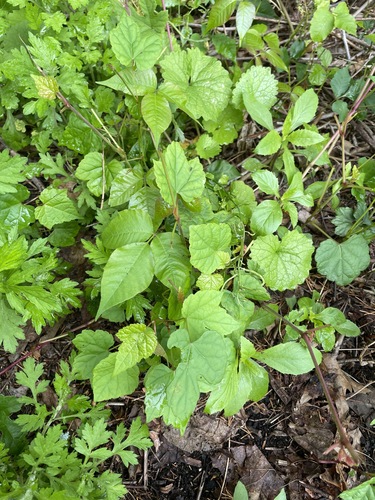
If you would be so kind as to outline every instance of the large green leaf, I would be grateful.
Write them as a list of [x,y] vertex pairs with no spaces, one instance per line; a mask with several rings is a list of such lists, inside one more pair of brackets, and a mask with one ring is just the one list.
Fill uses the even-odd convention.
[[116,334],[120,341],[121,341],[116,358],[114,373],[116,375],[134,366],[143,359],[146,359],[152,355],[156,349],[157,343],[155,332],[150,328],[143,324],[133,324],[125,327],[120,330]]
[[279,204],[276,200],[265,200],[258,205],[254,210],[252,214],[251,221],[251,228],[256,234],[261,235],[265,235],[270,234],[276,231],[282,222],[283,214]]
[[[202,117],[206,120],[216,120],[221,112],[225,109],[228,103],[230,95],[231,81],[227,72],[215,58],[204,55],[199,48],[195,48],[181,52],[175,51],[163,59],[160,64],[162,68],[165,82],[160,89],[168,99],[173,101],[176,105],[185,111],[195,119]],[[181,104],[181,98],[185,98],[185,104]]]
[[0,248],[0,272],[7,270],[16,269],[20,267],[27,258],[28,252],[28,247],[27,242],[24,236],[21,236],[14,241],[10,243],[6,241]]
[[313,17],[310,24],[310,33],[311,39],[315,42],[322,42],[330,34],[333,29],[334,25],[334,17],[330,10],[328,5],[324,5],[316,9],[314,13]]
[[[288,342],[283,344],[279,344],[256,354],[254,357],[274,369],[284,374],[298,375],[309,372],[314,368],[314,364],[307,348],[296,342]],[[321,352],[314,348],[314,354],[319,364],[322,358]]]
[[94,401],[103,401],[116,398],[133,393],[137,387],[139,382],[139,370],[137,366],[134,366],[116,375],[115,372],[116,359],[117,353],[110,354],[96,365],[93,371],[92,385],[94,394]]
[[0,325],[0,346],[6,351],[11,353],[15,353],[18,343],[18,341],[25,338],[24,330],[20,327],[25,323],[20,315],[16,313],[13,309],[9,308],[3,299],[0,298],[0,316],[1,320]]
[[214,330],[223,335],[228,335],[233,331],[238,328],[239,323],[226,312],[220,305],[222,297],[222,292],[211,290],[202,290],[188,297],[184,302],[182,310],[182,315],[184,319],[182,323],[185,328],[187,328],[192,339],[197,339],[203,334],[205,330]]
[[107,80],[97,82],[97,83],[133,96],[142,96],[155,90],[157,86],[157,79],[155,73],[151,68],[146,70],[141,71],[133,68],[126,68],[126,69],[113,76]]
[[120,171],[112,182],[110,193],[109,202],[110,207],[120,206],[129,201],[132,196],[140,190],[143,185],[143,171],[141,166],[137,165],[130,169],[125,169]]
[[242,74],[233,91],[233,103],[237,108],[242,109],[244,102],[244,97],[246,94],[249,103],[253,100],[260,103],[269,109],[274,105],[277,99],[278,87],[278,83],[276,79],[271,73],[271,69],[261,66],[253,66]]
[[157,235],[153,240],[151,245],[155,266],[155,275],[166,287],[176,289],[181,289],[186,293],[190,285],[191,264],[190,264],[188,251],[186,247],[182,242],[180,237],[175,233],[166,232]]
[[142,242],[146,241],[153,235],[153,222],[149,214],[143,210],[135,209],[128,209],[120,212],[114,217],[111,220],[102,233],[102,240],[105,247],[111,249],[115,249],[131,243]]
[[363,236],[359,235],[353,235],[347,240],[340,244],[332,240],[326,240],[321,243],[316,252],[315,259],[317,263],[318,272],[325,276],[330,280],[336,282],[339,286],[344,286],[350,283],[365,269],[369,266],[370,262],[369,248],[367,243]]
[[206,224],[191,226],[190,231],[189,245],[190,249],[192,265],[199,269],[202,273],[209,274],[213,272],[217,269],[222,269],[227,265],[230,259],[230,255],[231,231],[229,225],[223,224],[208,223]]
[[82,380],[91,379],[93,374],[93,370],[100,361],[108,356],[109,349],[114,343],[113,336],[107,332],[102,330],[84,330],[74,338],[72,342],[79,352],[74,358],[73,365],[77,380]]
[[26,176],[23,173],[27,159],[26,157],[22,157],[18,155],[10,157],[8,150],[5,150],[0,153],[0,194],[13,193],[17,192],[17,183],[23,182]]
[[98,317],[104,312],[115,306],[120,304],[142,292],[148,287],[152,280],[154,272],[154,268],[151,250],[147,243],[132,243],[116,249],[111,255],[104,269],[101,285],[101,300],[97,316]]
[[110,38],[113,50],[118,60],[125,66],[129,66],[133,64],[140,70],[146,70],[152,68],[160,56],[162,49],[162,37],[144,24],[137,22],[127,14],[124,14],[117,27],[111,31]]
[[[123,168],[121,163],[117,160],[113,160],[108,163],[104,162],[103,155],[97,152],[92,152],[85,155],[84,159],[80,162],[76,171],[76,177],[87,182],[87,187],[94,196],[101,196],[104,192],[108,192],[114,178]],[[105,182],[103,187],[103,177]]]
[[299,284],[303,283],[308,276],[311,266],[311,258],[314,248],[310,239],[296,230],[287,232],[281,240],[275,235],[260,236],[253,244],[251,251],[251,258],[259,265],[267,286],[274,290],[280,290],[293,289]]
[[235,8],[236,2],[235,0],[217,0],[211,8],[209,14],[207,26],[207,31],[222,25],[229,19],[233,12]]
[[68,197],[68,193],[66,189],[57,189],[50,186],[42,191],[39,198],[43,205],[36,208],[35,211],[35,218],[43,225],[49,229],[58,224],[74,220],[81,219],[73,200]]
[[180,195],[183,200],[188,203],[201,196],[203,192],[205,183],[205,175],[201,164],[198,158],[189,161],[186,159],[184,151],[180,144],[176,142],[172,142],[166,150],[164,157],[164,162],[154,160],[154,166],[156,181],[164,200],[171,205],[175,205],[177,201],[177,195]]
[[155,143],[158,144],[162,133],[167,129],[171,122],[172,118],[172,114],[167,99],[160,94],[155,92],[144,95],[142,101],[141,108],[142,116],[146,123],[150,128],[155,140]]

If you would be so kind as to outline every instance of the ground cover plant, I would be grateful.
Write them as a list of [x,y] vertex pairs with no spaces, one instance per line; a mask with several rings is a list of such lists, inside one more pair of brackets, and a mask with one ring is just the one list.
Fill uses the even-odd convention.
[[[360,327],[325,299],[327,287],[342,288],[369,277],[374,238],[374,159],[371,149],[352,158],[348,136],[353,123],[366,133],[371,147],[375,146],[366,124],[374,114],[374,18],[367,14],[367,2],[354,11],[345,1],[333,6],[325,0],[295,5],[263,1],[169,2],[98,0],[40,1],[6,0],[0,8],[1,143],[0,164],[0,344],[8,361],[1,373],[13,381],[18,391],[0,396],[2,456],[0,491],[3,498],[121,498],[127,492],[120,474],[137,463],[136,449],[146,451],[151,446],[146,425],[137,417],[127,427],[110,421],[110,403],[141,390],[146,424],[160,420],[184,434],[199,403],[207,414],[237,415],[248,402],[260,402],[270,391],[270,370],[289,377],[316,371],[339,437],[330,443],[336,461],[355,473],[363,461],[345,429],[319,365],[325,355],[346,339],[361,338]],[[59,327],[82,308],[83,327],[63,328],[62,337],[69,340],[69,353],[47,375],[45,361],[30,350],[18,361],[31,338],[40,350],[52,339],[36,339]],[[329,38],[339,35],[346,50],[347,63],[339,67]],[[359,40],[363,49],[362,63],[351,64],[349,40]],[[373,495],[373,480],[365,475],[359,488]],[[341,498],[355,498],[356,490],[339,484]],[[271,341],[266,335],[274,326],[279,334]],[[333,129],[325,125],[325,112],[332,119]],[[122,463],[114,473],[110,463]]]

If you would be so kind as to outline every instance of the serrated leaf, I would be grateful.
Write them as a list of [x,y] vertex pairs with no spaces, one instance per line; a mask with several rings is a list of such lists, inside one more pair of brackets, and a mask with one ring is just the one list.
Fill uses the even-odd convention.
[[7,270],[16,269],[20,267],[27,258],[28,254],[28,247],[27,242],[24,236],[21,236],[14,241],[10,243],[6,241],[0,248],[0,272]]
[[274,200],[265,200],[258,205],[253,211],[251,218],[251,228],[256,234],[261,235],[265,235],[270,234],[276,231],[281,224],[283,216],[281,208],[278,202]]
[[18,155],[11,157],[6,149],[0,153],[0,194],[13,193],[17,193],[17,183],[20,183],[24,181],[26,177],[23,173],[27,159],[26,157],[22,157]]
[[190,232],[189,245],[191,256],[191,263],[203,273],[210,274],[217,269],[223,269],[228,263],[230,259],[230,254],[231,232],[230,227],[226,224],[221,224],[207,223],[209,224],[195,225],[190,227]]
[[246,1],[241,1],[237,7],[236,18],[236,26],[237,32],[239,36],[240,42],[241,47],[242,40],[251,26],[254,20],[256,12],[256,9],[254,4],[250,2]]
[[101,300],[97,316],[98,317],[104,312],[115,306],[120,304],[142,292],[149,286],[152,280],[154,272],[154,268],[151,250],[147,243],[132,243],[116,249],[111,255],[104,269],[101,285]]
[[275,130],[271,130],[258,144],[255,149],[254,152],[261,155],[271,155],[276,153],[280,149],[282,141],[279,133]]
[[196,282],[196,286],[201,290],[220,290],[222,287],[224,283],[224,279],[222,275],[218,274],[201,274],[197,280]]
[[162,37],[145,25],[137,22],[127,14],[124,14],[116,28],[111,31],[110,35],[110,39],[113,51],[118,60],[126,67],[134,63],[139,70],[146,70],[152,68],[160,56],[162,49]]
[[266,194],[270,195],[279,196],[279,185],[278,180],[275,174],[267,170],[260,170],[252,174],[252,177],[255,182],[260,190]]
[[[81,161],[78,166],[75,174],[78,179],[83,180],[87,182],[87,187],[94,196],[101,196],[103,192],[108,192],[113,180],[122,169],[122,165],[118,160],[113,160],[107,164],[104,160],[103,155],[98,152],[89,152]],[[103,185],[103,176],[104,178],[104,188]]]
[[126,68],[126,69],[113,76],[107,80],[95,82],[99,84],[106,86],[115,90],[124,92],[125,94],[129,94],[133,96],[142,96],[157,89],[157,79],[155,73],[151,68],[146,70],[140,70],[132,68]]
[[278,237],[274,235],[261,236],[257,238],[253,244],[251,250],[251,258],[259,265],[267,286],[274,290],[282,291],[288,289],[293,289],[299,284],[303,283],[308,276],[311,266],[311,258],[314,248],[310,239],[296,230],[294,230],[286,233],[280,241]]
[[56,95],[59,90],[58,84],[56,80],[53,76],[37,75],[30,75],[33,79],[39,96],[48,100],[56,100]]
[[23,321],[21,316],[12,309],[7,306],[4,300],[0,298],[0,316],[1,320],[0,325],[0,344],[6,352],[15,353],[18,343],[18,341],[24,339],[25,337],[23,330],[20,326],[24,325],[24,321]]
[[340,2],[337,6],[332,9],[332,13],[334,17],[334,27],[343,30],[352,35],[357,35],[357,23],[355,17],[350,14],[348,6],[345,2]]
[[207,134],[202,134],[198,140],[196,144],[196,150],[200,158],[207,159],[211,158],[219,154],[221,150],[221,148],[214,138]]
[[153,240],[151,244],[151,249],[153,254],[155,266],[155,276],[168,288],[180,289],[186,292],[190,284],[191,265],[189,259],[189,255],[186,247],[182,242],[180,237],[175,233],[166,232],[157,235]]
[[198,158],[189,161],[186,159],[184,151],[180,144],[176,142],[172,142],[167,148],[164,156],[165,160],[165,164],[161,161],[154,161],[154,166],[156,181],[164,200],[171,205],[175,205],[177,201],[177,195],[180,195],[183,200],[189,203],[202,195],[205,183],[205,175],[201,164]]
[[330,280],[335,282],[341,286],[345,286],[352,282],[359,274],[369,266],[370,262],[369,248],[367,243],[363,236],[359,235],[353,235],[347,240],[340,244],[332,240],[326,240],[321,243],[316,252],[315,259],[317,264],[318,272]]
[[146,359],[152,355],[156,349],[157,343],[155,332],[150,328],[143,324],[133,324],[119,330],[116,335],[121,342],[116,357],[114,375],[121,373],[134,366],[143,359]]
[[314,14],[310,24],[310,34],[312,41],[317,42],[321,42],[327,38],[327,37],[332,31],[334,27],[334,17],[330,11],[328,4],[327,6],[318,7]]
[[206,31],[208,31],[212,29],[222,25],[229,19],[233,12],[237,1],[229,0],[217,0],[210,10]]
[[145,95],[142,100],[141,109],[142,116],[146,123],[150,128],[152,133],[153,133],[156,145],[158,144],[162,133],[167,129],[171,122],[172,118],[172,114],[167,99],[158,93],[154,92]]
[[287,140],[295,146],[303,147],[307,147],[312,145],[317,144],[325,140],[323,136],[316,132],[308,130],[297,130],[287,135]]
[[[274,369],[284,374],[298,375],[309,372],[314,369],[314,364],[307,348],[296,342],[289,342],[277,345],[257,353],[254,357]],[[321,353],[317,349],[313,348],[315,356],[319,364],[321,363],[322,357]]]
[[59,224],[70,221],[80,219],[80,217],[75,204],[68,196],[68,191],[65,189],[56,189],[50,186],[42,191],[39,198],[43,205],[36,208],[35,211],[35,217],[41,224],[50,229],[57,224]]
[[94,394],[94,401],[103,401],[116,398],[133,393],[138,385],[139,370],[137,366],[133,366],[124,372],[116,375],[115,372],[116,359],[117,353],[110,354],[96,365],[93,371],[92,385]]
[[91,379],[93,374],[93,370],[100,361],[108,356],[109,350],[114,343],[113,336],[107,332],[102,330],[84,330],[74,338],[72,342],[79,352],[75,357],[73,363],[73,368],[75,371],[77,380],[82,380]]
[[[168,99],[170,99],[181,109],[185,111],[191,116],[196,119],[202,117],[206,120],[216,120],[220,114],[226,107],[228,103],[230,95],[231,81],[227,72],[222,66],[220,62],[214,58],[205,55],[197,48],[179,52],[175,51],[163,59],[160,64],[162,68],[162,72],[165,82],[160,89]],[[185,100],[185,104],[181,104],[181,97]],[[176,98],[172,97],[175,93]]]
[[284,124],[283,131],[283,136],[286,137],[290,132],[294,130],[300,126],[311,121],[314,117],[316,113],[318,104],[318,97],[313,89],[308,89],[298,98],[296,102],[292,108],[289,112]]
[[201,291],[189,296],[184,302],[182,310],[183,321],[183,325],[189,332],[191,338],[199,338],[205,330],[213,330],[223,335],[228,335],[238,327],[239,323],[226,312],[220,305],[222,296],[222,292],[210,290]]
[[261,66],[253,66],[242,74],[233,91],[233,102],[236,107],[240,109],[243,107],[245,93],[248,97],[249,101],[254,100],[264,105],[269,110],[275,103],[277,99],[278,87],[278,83],[276,79],[271,73],[271,69]]
[[149,214],[143,210],[135,209],[128,209],[120,212],[114,217],[113,217],[105,228],[102,234],[102,242],[105,247],[111,249],[115,249],[131,243],[144,242],[148,240],[153,235],[153,222]]

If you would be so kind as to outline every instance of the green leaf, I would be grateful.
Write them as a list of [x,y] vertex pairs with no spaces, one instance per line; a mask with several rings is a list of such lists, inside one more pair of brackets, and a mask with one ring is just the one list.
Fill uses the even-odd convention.
[[164,200],[171,205],[175,205],[177,201],[177,195],[180,195],[183,200],[188,203],[201,196],[203,192],[205,183],[205,175],[201,164],[198,158],[189,161],[186,159],[184,151],[180,144],[176,142],[172,142],[167,148],[164,157],[164,162],[154,160],[154,166],[156,181]]
[[[97,152],[92,152],[87,154],[79,164],[75,174],[78,179],[83,180],[87,182],[87,187],[94,196],[101,196],[103,193],[108,192],[113,180],[122,169],[122,165],[119,161],[113,160],[107,164],[105,162],[102,154]],[[104,178],[104,188],[103,185],[103,176]]]
[[20,326],[25,324],[21,316],[17,314],[14,310],[9,308],[6,304],[4,300],[0,298],[0,316],[1,320],[0,325],[0,345],[2,345],[4,350],[11,353],[15,353],[18,343],[18,341],[24,339],[25,337],[23,330]]
[[95,82],[97,83],[133,96],[142,96],[156,90],[157,86],[157,79],[155,73],[151,68],[143,71],[132,68],[127,68],[114,75],[110,78],[108,80]]
[[111,249],[115,249],[131,243],[144,242],[148,240],[153,235],[153,222],[149,214],[143,210],[135,209],[128,209],[120,212],[114,217],[111,220],[102,233],[102,242],[105,247]]
[[94,394],[94,401],[103,401],[116,398],[133,393],[138,385],[139,370],[137,366],[130,368],[124,372],[116,375],[115,372],[117,353],[110,354],[96,365],[93,371],[92,385]]
[[201,274],[197,280],[196,282],[196,286],[201,290],[219,290],[223,287],[224,281],[224,277],[220,274]]
[[120,171],[114,179],[112,183],[110,191],[109,204],[112,207],[119,206],[129,201],[131,197],[141,189],[143,185],[143,173],[142,169],[136,166],[131,169],[125,169]]
[[196,149],[198,154],[200,158],[207,159],[211,158],[219,154],[221,150],[221,148],[214,138],[207,134],[202,134],[196,143]]
[[11,157],[10,158],[8,150],[5,150],[0,153],[0,194],[13,193],[17,192],[16,184],[24,181],[26,177],[23,173],[27,159],[26,157],[22,157],[18,155]]
[[27,258],[28,254],[28,246],[25,237],[21,236],[14,241],[10,243],[6,242],[0,247],[0,272],[7,270],[18,269],[24,262]]
[[348,67],[345,67],[338,70],[334,75],[332,79],[330,84],[334,94],[337,99],[343,96],[348,89],[351,82],[351,78]]
[[124,14],[117,27],[110,32],[110,39],[114,54],[121,63],[125,66],[129,66],[133,64],[140,70],[146,70],[152,68],[160,56],[162,49],[162,38],[153,30],[141,23],[136,22],[133,18],[126,14]]
[[308,276],[311,266],[311,258],[314,248],[310,239],[296,230],[286,232],[281,241],[274,235],[261,236],[256,239],[251,249],[251,258],[259,265],[267,286],[274,290],[282,291],[288,289],[293,289],[299,284],[303,283]]
[[252,119],[265,128],[270,131],[274,128],[273,126],[272,115],[267,106],[258,101],[246,92],[243,96],[244,104],[246,108]]
[[317,265],[318,272],[330,280],[335,282],[341,286],[345,286],[352,282],[364,270],[369,266],[370,262],[369,248],[367,243],[363,236],[359,235],[352,235],[349,239],[342,243],[338,243],[332,240],[326,240],[321,243],[316,252],[315,258]]
[[240,294],[244,297],[253,300],[262,301],[266,301],[270,300],[270,295],[265,289],[260,282],[259,279],[245,272],[240,270],[234,284],[235,289],[236,293]]
[[250,2],[246,1],[241,1],[237,7],[236,18],[236,27],[240,42],[241,47],[242,40],[251,26],[254,20],[256,12],[256,9],[254,4]]
[[163,412],[163,408],[166,400],[166,391],[174,376],[174,372],[169,368],[162,364],[158,364],[151,367],[147,372],[144,383],[146,391],[145,402],[146,414],[148,422],[161,416]]
[[35,217],[41,224],[50,229],[55,225],[74,220],[81,219],[75,204],[72,199],[69,198],[67,189],[56,189],[51,186],[42,191],[39,197],[40,201],[44,204],[35,209]]
[[154,268],[151,250],[147,243],[131,243],[115,250],[111,255],[104,269],[101,286],[101,300],[97,316],[98,317],[111,308],[122,303],[140,293],[144,291],[150,284],[152,280],[154,272]]
[[246,95],[249,103],[253,101],[260,103],[268,109],[269,109],[277,102],[278,84],[276,78],[271,74],[271,69],[261,66],[253,66],[242,74],[233,91],[233,103],[237,108],[241,109]]
[[334,27],[334,16],[330,11],[329,6],[324,5],[323,7],[318,7],[314,14],[310,24],[310,34],[312,41],[317,42],[321,42],[327,38],[327,37],[332,31]]
[[223,335],[228,335],[239,326],[238,322],[229,315],[220,305],[222,297],[222,292],[210,290],[204,290],[191,295],[183,302],[182,315],[184,319],[182,323],[184,328],[188,329],[191,338],[199,338],[205,330],[213,330]]
[[207,224],[191,226],[190,231],[189,245],[190,249],[192,265],[198,269],[203,273],[210,274],[216,270],[225,268],[230,260],[230,254],[231,232],[230,227],[226,224],[221,224],[209,223]]
[[311,121],[315,116],[318,104],[318,97],[313,89],[308,89],[298,98],[296,102],[292,108],[289,112],[287,117],[284,123],[283,130],[283,136],[286,137],[290,132],[294,130],[300,126]]
[[189,259],[189,255],[186,247],[182,242],[180,237],[175,233],[166,232],[157,235],[153,240],[151,244],[151,249],[153,254],[155,266],[155,276],[168,288],[180,289],[185,292],[189,289],[190,281],[191,265]]
[[[286,343],[277,345],[256,353],[255,358],[271,367],[272,368],[284,374],[298,375],[309,372],[314,369],[314,364],[307,348],[296,342],[288,342]],[[322,355],[317,349],[313,348],[316,359],[320,363],[322,359]]]
[[157,343],[155,332],[150,328],[143,324],[133,324],[120,329],[116,334],[121,342],[116,357],[114,375],[117,375],[134,366],[143,359],[146,359],[152,355],[156,349]]
[[332,9],[332,13],[334,17],[334,24],[335,28],[343,30],[352,35],[357,35],[357,23],[355,17],[350,14],[348,6],[345,2],[340,2],[337,6]]
[[[165,82],[160,88],[166,97],[174,102],[181,109],[185,111],[191,116],[196,119],[202,117],[206,120],[216,120],[220,114],[226,107],[229,101],[231,84],[228,72],[224,69],[219,61],[212,57],[206,56],[197,48],[181,52],[175,51],[170,54],[161,61],[162,72]],[[186,103],[181,105],[181,97],[186,99]],[[176,92],[178,97],[177,101],[172,97]]]
[[49,100],[56,100],[56,95],[59,90],[58,84],[56,80],[53,76],[37,75],[32,74],[31,77],[33,78],[39,97]]
[[275,232],[281,224],[283,216],[282,211],[278,202],[274,200],[265,200],[258,205],[253,211],[251,218],[251,229],[257,234],[263,236]]
[[340,494],[339,498],[343,500],[373,500],[375,497],[375,479],[374,477],[356,487],[346,491]]
[[162,133],[167,129],[171,122],[172,118],[172,114],[167,99],[160,94],[155,92],[144,95],[142,100],[141,109],[142,116],[146,123],[150,128],[155,140],[156,145],[158,144]]
[[278,180],[275,174],[267,170],[260,170],[252,174],[252,178],[257,185],[260,190],[266,194],[271,195],[278,197],[279,195],[279,185]]
[[254,151],[256,154],[265,155],[271,155],[276,153],[280,149],[282,141],[279,134],[276,130],[272,130],[259,142]]
[[219,26],[223,25],[230,17],[235,9],[236,1],[230,0],[217,0],[211,8],[210,11],[207,24],[206,31],[208,31]]
[[73,368],[76,374],[77,380],[82,380],[91,379],[93,375],[93,371],[95,367],[100,361],[108,356],[109,350],[114,344],[113,336],[107,332],[102,330],[84,330],[74,338],[72,342],[79,352],[75,357],[73,363]]
[[291,133],[287,136],[287,140],[295,146],[303,147],[307,147],[312,145],[317,144],[325,140],[323,136],[316,132],[308,130],[298,130]]
[[240,481],[238,481],[235,488],[233,498],[233,500],[248,500],[249,498],[249,496],[246,488],[244,484]]

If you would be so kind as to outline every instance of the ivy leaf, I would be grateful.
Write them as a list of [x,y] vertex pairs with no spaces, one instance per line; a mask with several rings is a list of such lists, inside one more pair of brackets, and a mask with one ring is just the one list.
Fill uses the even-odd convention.
[[140,293],[144,291],[150,284],[152,280],[154,272],[154,268],[151,250],[148,244],[139,242],[126,245],[115,250],[111,255],[104,269],[101,286],[101,300],[97,314],[98,317],[111,308],[122,303]]
[[186,292],[190,285],[190,281],[191,265],[189,259],[189,255],[186,246],[181,242],[181,238],[175,233],[166,232],[157,235],[153,240],[151,244],[151,249],[153,254],[155,265],[155,276],[168,288],[180,289]]
[[209,223],[205,224],[191,226],[190,231],[189,245],[191,256],[191,263],[203,273],[210,274],[217,269],[223,269],[228,263],[230,259],[230,254],[231,232],[230,227],[226,224],[221,224]]
[[114,375],[121,373],[134,366],[143,359],[146,359],[154,353],[157,345],[157,340],[154,331],[150,328],[143,324],[133,324],[119,330],[116,335],[121,342],[116,357]]
[[219,305],[222,298],[222,292],[211,290],[203,290],[191,295],[185,300],[182,309],[182,313],[183,319],[182,323],[183,327],[187,329],[192,339],[196,339],[200,337],[205,330],[213,330],[223,335],[228,335],[233,331],[238,328],[239,323],[233,318]]
[[278,83],[276,79],[271,73],[271,69],[261,66],[253,66],[243,74],[233,90],[233,102],[235,106],[240,109],[243,107],[244,97],[246,95],[250,103],[252,99],[262,104],[269,110],[275,103],[277,99],[278,87]]
[[158,144],[162,133],[167,129],[171,122],[172,118],[172,114],[167,99],[160,94],[155,92],[144,95],[142,100],[141,109],[142,116],[146,123],[150,128],[155,140],[156,145]]
[[[254,357],[274,369],[284,374],[298,375],[309,372],[314,369],[314,364],[307,348],[296,342],[289,342],[282,344],[280,344],[256,353]],[[313,348],[316,359],[320,363],[322,359],[321,353],[315,348]]]
[[[200,49],[196,48],[181,52],[174,51],[160,62],[165,83],[160,88],[164,95],[191,116],[196,119],[202,117],[206,120],[216,120],[220,114],[226,107],[229,101],[230,94],[231,82],[227,71],[222,67],[220,62],[214,58],[204,55]],[[180,104],[181,96],[186,99],[185,105]],[[174,99],[173,95],[177,92],[178,100]]]
[[206,30],[207,31],[222,25],[229,19],[235,9],[236,1],[230,0],[219,0],[211,7],[208,19]]
[[41,224],[50,229],[55,225],[74,220],[81,219],[75,204],[68,196],[68,191],[65,189],[56,189],[51,186],[42,191],[39,198],[44,205],[35,209],[35,217]]
[[364,237],[360,235],[352,235],[349,239],[342,243],[338,243],[332,240],[326,240],[321,243],[316,252],[315,258],[317,265],[318,272],[330,280],[335,282],[341,286],[345,286],[352,282],[361,272],[369,266],[370,262],[369,247]]
[[[87,154],[79,164],[75,174],[78,179],[83,180],[87,182],[87,187],[94,196],[101,196],[103,192],[108,192],[113,180],[122,169],[122,166],[120,162],[116,160],[112,160],[107,164],[103,161],[103,157],[101,153],[97,152],[92,152]],[[103,190],[103,173],[105,181]]]
[[296,230],[294,230],[286,233],[284,237],[280,241],[278,237],[274,235],[259,236],[253,244],[251,251],[251,258],[259,265],[267,286],[274,290],[282,291],[288,289],[293,289],[307,278],[311,267],[311,258],[314,248],[310,239]]
[[255,149],[254,152],[261,155],[271,155],[276,153],[280,149],[282,141],[279,133],[275,130],[271,130],[258,144]]
[[94,393],[94,400],[98,402],[116,398],[133,393],[137,387],[139,382],[139,370],[137,366],[133,366],[127,370],[116,375],[115,372],[117,353],[110,354],[96,365],[93,371],[92,385]]
[[261,170],[253,173],[252,177],[254,181],[257,185],[260,190],[266,194],[271,195],[278,197],[279,195],[279,185],[277,177],[274,173],[267,170]]
[[5,150],[0,153],[0,194],[13,193],[17,192],[16,184],[24,181],[26,177],[23,173],[27,159],[26,157],[22,157],[18,155],[10,158],[8,150]]
[[289,133],[305,123],[310,122],[315,116],[318,104],[318,97],[313,89],[308,89],[299,97],[294,105],[289,112],[283,126],[283,137],[287,136]]
[[111,220],[102,233],[102,242],[105,247],[111,249],[115,249],[131,243],[144,242],[148,240],[153,235],[153,222],[149,214],[143,210],[135,209],[128,209],[120,212],[114,217]]
[[110,39],[114,54],[121,63],[126,67],[134,63],[139,70],[146,70],[152,68],[161,54],[162,48],[162,37],[145,25],[136,21],[128,15],[124,14],[117,27],[110,32]]
[[18,341],[24,339],[25,337],[23,330],[20,326],[25,324],[21,316],[17,314],[14,310],[8,307],[3,299],[0,298],[0,315],[1,319],[0,328],[0,345],[2,345],[4,350],[11,353],[15,353],[18,343]]
[[135,166],[131,169],[125,169],[120,171],[114,179],[112,183],[110,191],[109,204],[112,207],[122,205],[130,200],[131,197],[140,190],[143,185],[143,172],[142,168],[138,166]]
[[107,80],[103,81],[98,81],[97,83],[133,96],[142,96],[156,90],[157,86],[157,79],[155,73],[151,68],[146,70],[140,70],[132,68],[125,68],[125,70],[121,71]]
[[247,32],[250,28],[254,20],[256,12],[256,9],[254,4],[250,2],[246,1],[241,1],[238,6],[236,14],[236,26],[237,32],[239,36],[240,42],[240,47],[242,42],[242,41]]
[[156,182],[165,201],[171,205],[175,205],[179,194],[183,200],[188,203],[201,196],[203,192],[205,183],[205,175],[201,164],[198,158],[189,161],[186,159],[184,151],[180,144],[176,142],[172,142],[167,148],[165,154],[165,167],[162,162],[154,160],[154,166]]
[[92,378],[94,368],[100,361],[108,356],[108,352],[114,343],[113,336],[107,332],[102,330],[84,330],[73,339],[73,343],[79,352],[75,357],[73,363],[73,368],[76,374],[77,380],[84,380]]
[[323,5],[325,6],[318,7],[314,14],[310,24],[310,35],[313,42],[321,42],[327,38],[327,37],[332,31],[334,27],[334,17],[330,10],[328,5]]
[[251,228],[256,234],[261,235],[265,235],[270,234],[276,231],[281,224],[283,216],[282,211],[278,202],[274,200],[265,200],[258,205],[254,210],[251,217]]

